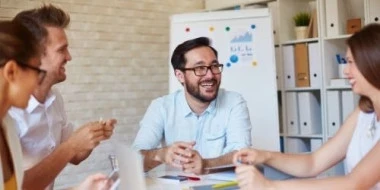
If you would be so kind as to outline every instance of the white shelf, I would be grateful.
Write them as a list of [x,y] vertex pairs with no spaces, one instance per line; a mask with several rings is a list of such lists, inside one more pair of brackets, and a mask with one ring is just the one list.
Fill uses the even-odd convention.
[[287,41],[281,44],[284,45],[291,45],[299,43],[303,43],[314,42],[318,42],[319,39],[317,38],[307,38],[309,39],[294,40]]
[[205,0],[205,9],[208,10],[215,10],[228,9],[233,8],[238,6],[242,6],[256,4],[265,3],[273,1],[276,1],[274,0],[236,0],[232,1],[228,0]]
[[303,135],[299,134],[297,135],[284,135],[284,137],[295,138],[316,138],[320,139],[318,138],[322,139],[323,137],[323,135],[321,134],[317,134]]
[[[352,36],[352,34],[345,34],[345,26],[336,35],[327,37],[326,6],[330,0],[277,0],[278,6],[278,31],[280,44],[279,49],[281,53],[275,58],[280,60],[281,72],[278,76],[282,77],[280,82],[285,85],[280,87],[282,98],[282,128],[284,131],[280,137],[284,137],[284,145],[290,140],[299,139],[302,141],[291,141],[291,143],[299,142],[297,145],[309,147],[309,143],[303,144],[303,142],[310,142],[316,143],[319,139],[323,145],[329,138],[330,122],[329,114],[333,105],[328,105],[328,98],[327,94],[331,91],[337,91],[340,98],[339,101],[343,101],[350,102],[348,95],[343,98],[343,94],[351,90],[351,86],[348,81],[331,83],[331,80],[339,77],[341,71],[337,64],[336,55],[339,54],[344,59],[347,47],[345,40]],[[323,76],[320,85],[312,85],[317,87],[284,87],[287,86],[295,86],[289,79],[289,75],[293,80],[297,74],[290,72],[296,68],[290,68],[289,63],[292,59],[295,64],[295,45],[302,43],[314,43],[317,49],[320,51],[318,55],[313,55],[313,70],[316,64],[321,64],[321,68],[319,76]],[[315,114],[319,108],[321,114],[319,127],[320,125],[321,130],[311,135],[301,135],[300,117],[305,117],[301,109],[309,104],[299,104],[299,97],[305,93],[311,93],[316,97],[318,106],[313,108]],[[303,11],[310,11],[313,3],[311,2],[315,2],[317,13],[318,37],[299,40],[295,40],[293,17],[296,13]],[[350,0],[342,0],[347,3],[347,7],[340,7],[343,9],[349,9],[350,14],[355,13],[353,18],[363,18],[364,14],[364,10],[358,11],[355,9],[361,9],[364,1]],[[341,112],[341,117],[345,117],[345,114],[351,111],[347,109]],[[341,24],[346,24],[346,19],[342,19]],[[298,126],[298,133],[293,131],[297,131],[296,126]],[[309,64],[310,62],[310,57],[308,53]],[[285,152],[287,152],[287,147],[285,146]],[[286,70],[285,66],[289,67]],[[294,45],[293,49],[290,47]],[[315,59],[316,57],[321,59]]]
[[345,35],[341,35],[332,37],[327,37],[323,39],[325,40],[336,40],[347,39],[353,35],[351,34],[343,34]]
[[298,87],[294,88],[289,88],[284,90],[287,92],[293,92],[308,91],[316,91],[320,90],[320,88],[306,87]]
[[351,89],[351,86],[347,85],[348,86],[328,86],[327,85],[326,90],[342,90]]

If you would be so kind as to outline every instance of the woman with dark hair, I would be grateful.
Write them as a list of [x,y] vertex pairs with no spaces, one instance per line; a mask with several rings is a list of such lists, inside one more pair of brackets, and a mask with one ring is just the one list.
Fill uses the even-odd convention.
[[10,21],[0,22],[0,103],[0,116],[2,119],[0,130],[0,140],[1,170],[0,175],[5,183],[0,185],[0,189],[20,189],[19,185],[23,175],[21,152],[21,148],[19,142],[15,129],[10,120],[6,115],[8,109],[12,106],[23,108],[27,106],[29,97],[34,89],[44,78],[46,71],[39,69],[40,63],[40,56],[39,47],[34,44],[38,44],[36,40],[28,30],[21,25]]
[[[291,190],[303,189],[380,189],[380,87],[380,24],[371,24],[366,26],[347,40],[347,57],[348,63],[344,71],[352,87],[352,91],[361,96],[358,107],[350,114],[334,137],[333,137],[320,148],[316,151],[309,154],[288,154],[252,149],[245,149],[241,150],[234,155],[234,161],[237,166],[236,170],[238,182],[241,189],[293,189]],[[265,164],[296,177],[313,177],[318,175],[343,160],[344,158],[347,175],[320,179],[298,179],[282,181],[272,181],[267,179],[252,165],[259,164]]]
[[[11,120],[7,115],[8,109],[12,106],[22,108],[26,108],[30,97],[33,91],[45,78],[46,71],[39,68],[41,64],[40,61],[41,50],[38,42],[35,38],[23,25],[10,21],[0,21],[0,117],[2,121],[0,124],[0,178],[4,180],[0,185],[0,190],[12,190],[21,189],[24,172],[22,166],[22,155],[21,148],[17,132]],[[88,177],[83,183],[72,189],[83,189],[87,190],[100,189],[108,189],[110,184],[105,175],[100,174],[96,174]]]

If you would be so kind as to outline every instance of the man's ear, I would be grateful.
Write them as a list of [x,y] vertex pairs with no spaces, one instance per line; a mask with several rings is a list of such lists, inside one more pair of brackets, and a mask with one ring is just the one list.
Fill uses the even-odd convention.
[[184,73],[181,71],[177,69],[174,70],[175,74],[175,75],[179,82],[182,84],[184,83]]
[[19,68],[17,64],[14,60],[10,60],[6,62],[3,68],[3,76],[6,81],[10,83],[10,82],[14,82],[16,80],[18,72],[19,72]]

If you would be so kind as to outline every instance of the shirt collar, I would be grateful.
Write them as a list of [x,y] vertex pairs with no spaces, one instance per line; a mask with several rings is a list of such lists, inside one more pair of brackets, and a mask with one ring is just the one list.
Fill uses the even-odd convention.
[[182,90],[179,94],[179,101],[182,105],[184,117],[186,117],[192,114],[193,113],[189,105],[188,104],[186,99],[184,90]]
[[32,94],[31,96],[30,100],[29,98],[28,107],[26,109],[27,112],[30,113],[34,111],[38,106],[47,108],[53,103],[56,98],[56,95],[52,93],[52,91],[50,90],[47,96],[45,103],[40,103]]
[[[180,95],[179,93],[179,100],[182,104],[184,117],[186,117],[192,114],[196,115],[195,114],[191,109],[187,102],[184,91],[181,91]],[[209,105],[206,110],[201,114],[203,115],[205,113],[209,113],[211,114],[216,112],[216,102],[218,98],[217,96]]]

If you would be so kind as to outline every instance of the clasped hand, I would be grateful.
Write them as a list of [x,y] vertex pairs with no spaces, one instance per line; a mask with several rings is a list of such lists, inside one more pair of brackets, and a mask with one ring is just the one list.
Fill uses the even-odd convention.
[[203,160],[198,151],[194,150],[193,147],[195,146],[195,142],[176,142],[171,145],[167,147],[164,148],[165,156],[164,162],[174,167],[182,169],[183,171],[187,173],[202,174],[203,172]]

